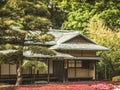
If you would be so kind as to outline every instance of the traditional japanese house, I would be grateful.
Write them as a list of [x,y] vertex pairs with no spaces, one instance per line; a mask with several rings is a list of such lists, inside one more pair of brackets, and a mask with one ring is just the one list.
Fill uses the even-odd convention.
[[[32,80],[33,80],[34,77],[34,81],[41,81],[54,82],[52,81],[61,82],[72,81],[91,80],[96,80],[96,63],[100,60],[102,60],[102,57],[95,56],[97,51],[109,50],[109,49],[103,46],[101,46],[92,41],[88,38],[77,31],[65,30],[50,30],[49,33],[53,35],[56,38],[52,41],[46,42],[44,44],[40,42],[34,42],[27,39],[24,44],[27,45],[32,44],[36,44],[46,46],[50,49],[56,50],[57,52],[57,54],[53,56],[49,55],[35,54],[28,52],[24,52],[24,56],[27,57],[33,58],[37,58],[37,60],[44,62],[48,65],[48,70],[44,72],[40,70],[34,72],[32,67],[28,68],[23,70],[23,81]],[[16,76],[17,64],[12,64],[8,63],[10,64],[1,64],[0,67],[0,79],[1,81],[10,80],[16,80]]]

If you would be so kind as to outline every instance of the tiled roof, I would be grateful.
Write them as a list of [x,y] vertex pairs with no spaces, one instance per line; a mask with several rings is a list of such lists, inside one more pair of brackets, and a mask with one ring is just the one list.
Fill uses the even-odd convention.
[[26,53],[25,51],[23,55],[26,57],[34,58],[47,59],[58,59],[56,60],[61,59],[65,59],[68,60],[66,59],[73,60],[101,60],[104,58],[98,57],[75,57],[71,55],[63,53],[58,53],[55,55],[46,55],[34,53],[29,52],[31,51],[26,51]]
[[58,44],[51,47],[50,48],[50,49],[61,50],[109,50],[109,49],[103,46],[102,46],[95,44],[89,43],[85,43],[81,44],[83,43],[79,44],[72,44],[68,43],[64,43],[62,44]]
[[[79,33],[81,32],[69,30],[50,30],[48,33],[53,35],[55,38],[54,40],[47,42],[43,43],[46,45],[53,45],[62,43],[75,37],[81,34]],[[30,41],[27,37],[26,39],[25,44],[44,44],[40,42],[36,42]],[[38,34],[41,32],[39,31],[35,31],[37,32],[33,31],[35,32],[30,31],[30,33],[34,34]]]
[[46,57],[46,59],[49,58],[69,58],[74,57],[68,54],[65,54],[57,52],[56,55],[46,55],[42,54],[32,53],[31,51],[27,51],[22,54],[26,57],[37,57],[45,59]]
[[[25,51],[24,53],[23,51],[23,55],[26,57],[33,58],[39,58],[45,60],[46,59],[50,59],[48,60],[53,59],[58,59],[56,60],[63,59],[61,60],[65,59],[68,60],[66,59],[71,60],[102,60],[102,58],[100,57],[83,57],[79,56],[81,57],[76,57],[68,54],[56,52],[58,53],[55,55],[47,55],[41,54],[33,53],[30,51]],[[18,50],[1,50],[0,53],[5,54],[13,52],[14,53]]]

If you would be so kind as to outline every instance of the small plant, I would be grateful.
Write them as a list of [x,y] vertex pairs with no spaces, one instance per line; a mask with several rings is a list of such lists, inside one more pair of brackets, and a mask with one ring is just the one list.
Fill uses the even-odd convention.
[[0,90],[15,90],[15,87],[14,86],[6,85],[2,85],[1,87],[0,85]]
[[112,81],[120,81],[120,76],[114,76],[112,79]]

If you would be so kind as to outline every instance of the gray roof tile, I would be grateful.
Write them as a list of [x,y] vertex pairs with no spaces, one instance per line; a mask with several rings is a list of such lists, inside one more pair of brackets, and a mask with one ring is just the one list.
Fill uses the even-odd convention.
[[46,55],[34,53],[29,52],[31,51],[26,51],[26,53],[25,51],[23,55],[26,57],[36,58],[45,59],[50,59],[48,60],[53,59],[58,59],[56,60],[61,59],[65,59],[68,60],[66,59],[73,60],[100,60],[104,58],[98,57],[75,57],[71,55],[63,53],[58,53],[55,55]]
[[55,45],[51,47],[50,48],[50,49],[61,50],[109,50],[109,49],[103,46],[97,45],[98,44],[87,43],[81,44],[83,43],[79,44],[72,44],[68,43],[64,43],[62,44]]

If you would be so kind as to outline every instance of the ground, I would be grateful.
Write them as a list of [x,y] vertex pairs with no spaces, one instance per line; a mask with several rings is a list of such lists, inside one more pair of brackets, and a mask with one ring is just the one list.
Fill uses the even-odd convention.
[[[12,90],[14,89],[12,88],[17,88],[13,90],[119,90],[120,90],[120,82],[116,82],[104,81],[98,81],[96,82],[72,82],[60,84],[43,84],[29,85],[24,85],[16,87],[12,86],[8,86],[10,87],[5,89],[3,90]],[[4,89],[0,89],[1,90],[2,90]]]

